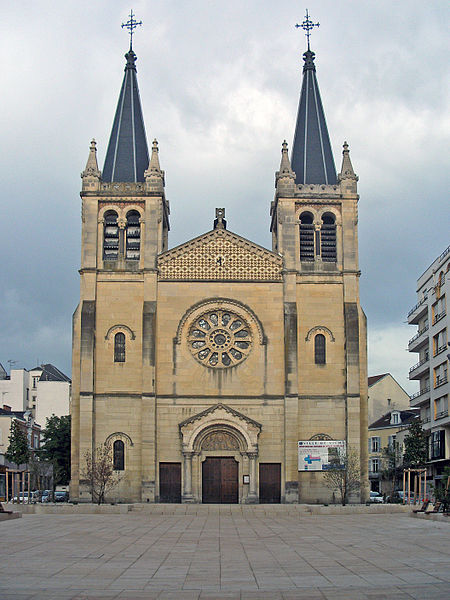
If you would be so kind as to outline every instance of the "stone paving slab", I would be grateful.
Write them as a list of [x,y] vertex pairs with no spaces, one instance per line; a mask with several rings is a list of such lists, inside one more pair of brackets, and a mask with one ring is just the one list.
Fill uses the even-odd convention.
[[307,515],[278,510],[269,515],[263,512],[221,511],[175,515],[172,509],[169,514],[134,512],[119,514],[24,515],[23,519],[0,523],[0,600],[89,600],[98,599],[143,600],[249,600],[253,599],[288,600],[314,599],[329,600],[380,600],[385,599],[450,600],[450,566],[449,523],[412,519],[406,514]]

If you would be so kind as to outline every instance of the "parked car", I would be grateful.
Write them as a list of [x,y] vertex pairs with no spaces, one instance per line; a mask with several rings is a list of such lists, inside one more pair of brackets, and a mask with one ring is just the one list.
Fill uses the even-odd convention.
[[29,496],[29,492],[20,492],[18,495],[14,496],[13,500],[13,503],[28,503]]
[[370,491],[370,502],[375,503],[383,503],[384,501],[383,496],[378,492],[374,491]]
[[44,490],[42,494],[41,502],[43,503],[47,503],[52,501],[53,497],[53,494],[51,490]]
[[54,502],[68,502],[69,498],[68,492],[64,491],[56,491],[54,494]]

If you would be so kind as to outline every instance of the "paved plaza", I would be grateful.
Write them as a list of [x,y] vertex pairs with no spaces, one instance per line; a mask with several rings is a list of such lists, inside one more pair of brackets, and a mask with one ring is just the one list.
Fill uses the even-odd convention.
[[450,524],[416,519],[404,514],[369,515],[290,515],[281,511],[271,515],[219,511],[207,514],[25,515],[20,519],[0,523],[0,600],[46,599],[50,600],[131,599],[236,600],[265,599],[277,600],[312,599],[348,600],[359,599],[450,599]]

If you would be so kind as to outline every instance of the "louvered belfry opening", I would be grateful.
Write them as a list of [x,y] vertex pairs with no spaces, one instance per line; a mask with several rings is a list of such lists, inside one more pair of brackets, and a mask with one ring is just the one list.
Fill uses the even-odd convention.
[[334,215],[328,213],[323,215],[321,229],[321,257],[323,262],[336,262],[337,258],[336,247],[336,224]]
[[108,211],[104,217],[104,229],[103,252],[103,260],[118,260],[119,244],[119,237],[118,216],[115,211]]
[[306,212],[300,216],[300,260],[303,262],[314,262],[314,231],[313,214]]
[[140,215],[137,211],[133,210],[127,213],[126,236],[126,259],[131,260],[139,260],[140,256],[140,239],[141,235],[140,230]]

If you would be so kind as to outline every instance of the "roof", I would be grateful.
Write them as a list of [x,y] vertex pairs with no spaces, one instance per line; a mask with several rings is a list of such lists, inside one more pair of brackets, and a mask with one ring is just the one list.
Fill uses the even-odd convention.
[[314,62],[315,54],[309,50],[303,54],[305,63],[303,69],[303,79],[291,158],[291,166],[296,175],[296,184],[310,183],[315,184],[337,184],[336,170],[318,84],[316,74],[316,70]]
[[0,416],[6,416],[13,417],[17,419],[20,419],[24,421],[26,420],[24,416],[25,412],[26,411],[22,411],[6,410],[0,407]]
[[40,377],[39,381],[54,381],[71,382],[70,378],[60,371],[58,368],[51,364],[45,364],[41,366],[42,373]]
[[135,62],[137,57],[131,48],[125,56],[127,60],[125,71],[104,164],[102,179],[105,182],[144,182],[144,173],[149,164],[149,156],[138,87]]
[[[390,411],[374,422],[369,425],[369,429],[376,429],[386,427],[397,427],[411,424],[414,420],[420,416],[420,409],[408,409],[410,410],[394,411],[396,410]],[[396,424],[391,424],[391,414],[394,412],[400,412],[400,423]]]
[[369,387],[373,385],[386,376],[390,374],[388,373],[384,373],[384,374],[372,376],[368,377],[368,385]]

